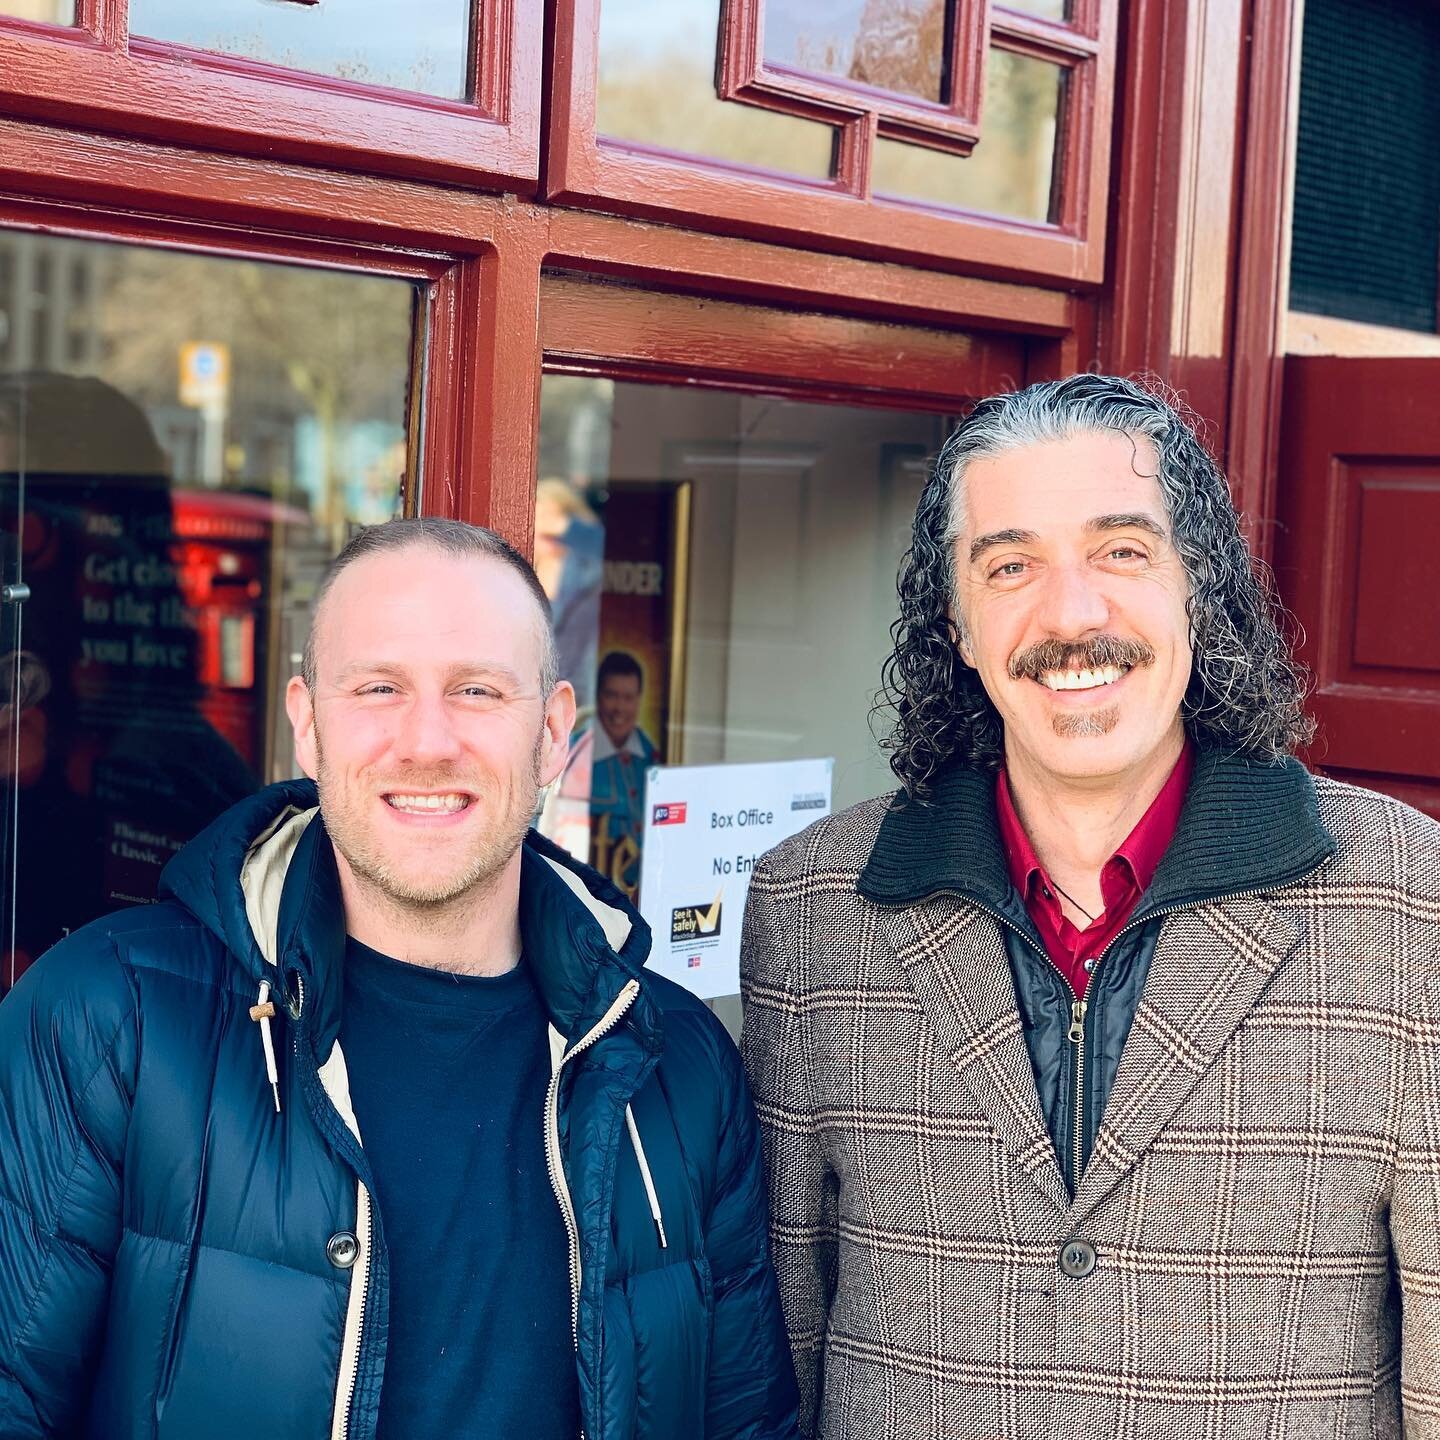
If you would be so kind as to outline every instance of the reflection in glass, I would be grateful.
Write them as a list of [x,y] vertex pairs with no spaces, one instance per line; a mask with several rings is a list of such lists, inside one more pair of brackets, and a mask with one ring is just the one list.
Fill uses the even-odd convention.
[[981,139],[970,156],[962,157],[892,140],[879,140],[875,145],[871,187],[877,196],[923,201],[949,208],[1043,222],[1053,216],[1056,148],[1065,89],[1064,67],[996,48],[990,51]]
[[814,73],[830,75],[939,103],[943,98],[945,44],[949,6],[945,0],[835,0],[827,6],[816,6],[812,0],[768,0],[764,14],[764,52],[767,63]]
[[380,85],[452,99],[468,98],[473,0],[410,0],[399,6],[388,0],[347,0],[342,4],[277,3],[267,0],[130,0],[129,21],[131,34],[362,83]]
[[572,763],[547,800],[541,828],[627,889],[637,885],[646,811],[646,766],[835,756],[835,807],[891,788],[890,773],[866,722],[895,609],[894,579],[927,466],[948,428],[938,416],[807,403],[714,391],[546,375],[542,387],[537,544],[538,570],[557,611],[562,667],[581,699]]
[[413,286],[402,281],[0,231],[0,583],[28,585],[29,599],[0,606],[0,991],[61,934],[121,904],[153,900],[160,868],[187,838],[258,783],[294,774],[282,693],[303,645],[309,598],[324,564],[356,526],[396,514],[406,467]]
[[1070,10],[1068,0],[998,0],[1004,8],[1055,21],[1063,21],[1068,19]]
[[596,100],[596,134],[608,139],[627,140],[725,162],[768,169],[819,181],[832,177],[835,127],[717,98],[715,79],[720,0],[672,0],[659,7],[647,0],[602,0],[599,36],[599,69]]
[[43,23],[70,25],[76,24],[77,0],[0,0],[0,17],[7,16]]

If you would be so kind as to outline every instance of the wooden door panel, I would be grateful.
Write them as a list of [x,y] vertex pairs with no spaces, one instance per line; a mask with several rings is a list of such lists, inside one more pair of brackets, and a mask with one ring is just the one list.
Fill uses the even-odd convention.
[[1440,360],[1290,357],[1286,363],[1277,513],[1276,569],[1282,595],[1306,633],[1300,653],[1315,675],[1313,706],[1321,730],[1309,759],[1326,771],[1397,795],[1422,808],[1440,815],[1440,405]]

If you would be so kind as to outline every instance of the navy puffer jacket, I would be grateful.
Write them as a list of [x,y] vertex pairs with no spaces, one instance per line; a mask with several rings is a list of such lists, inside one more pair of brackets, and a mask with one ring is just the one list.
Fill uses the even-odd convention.
[[[228,812],[175,858],[165,873],[162,902],[91,924],[47,953],[0,1006],[0,1436],[149,1440],[370,1437],[375,1427],[389,1321],[384,1227],[350,1109],[338,1033],[345,932],[334,860],[310,784],[275,785]],[[553,1021],[551,1099],[543,1116],[558,1201],[574,1236],[577,1359],[583,1420],[589,1440],[789,1439],[795,1432],[793,1376],[767,1251],[757,1130],[735,1050],[713,1016],[683,990],[642,970],[650,939],[644,923],[602,879],[533,835],[525,845],[521,904],[525,951]],[[265,1028],[249,1011],[267,995],[279,1003],[269,1028],[277,1093],[267,1077]]]

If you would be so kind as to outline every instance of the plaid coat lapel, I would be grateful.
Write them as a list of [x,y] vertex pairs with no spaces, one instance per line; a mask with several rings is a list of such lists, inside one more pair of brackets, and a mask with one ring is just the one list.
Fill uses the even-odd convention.
[[1170,916],[1163,924],[1141,1002],[1129,1032],[1104,1118],[1070,1213],[1071,1226],[1081,1223],[1135,1166],[1178,1111],[1265,990],[1276,970],[1300,943],[1300,928],[1261,895],[1214,901]]
[[937,1036],[940,1045],[1006,1149],[1060,1214],[1070,1202],[1040,1105],[1018,1009],[1010,965],[998,925],[977,906],[949,896],[884,910],[884,921],[892,947]]

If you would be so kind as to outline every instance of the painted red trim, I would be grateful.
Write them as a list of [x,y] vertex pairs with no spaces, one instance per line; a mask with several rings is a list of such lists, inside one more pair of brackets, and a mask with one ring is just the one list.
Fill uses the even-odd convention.
[[673,221],[730,234],[870,257],[884,257],[1016,279],[1060,279],[1071,284],[1096,285],[1103,277],[1105,205],[1115,66],[1116,0],[1087,0],[1081,7],[1096,33],[1026,23],[1006,15],[1003,42],[1072,66],[1077,74],[1057,167],[1064,176],[1059,223],[1051,226],[945,211],[917,203],[865,198],[866,137],[859,124],[842,127],[842,172],[836,182],[812,182],[674,155],[652,147],[596,137],[594,96],[598,65],[599,0],[555,0],[550,73],[550,124],[546,142],[546,191],[551,201]]
[[0,25],[0,95],[12,115],[331,166],[464,180],[532,194],[537,182],[543,37],[543,0],[477,0],[471,63],[474,102],[462,103],[335,79],[126,35],[124,6],[116,0],[82,0],[82,25],[73,29],[6,21]]
[[823,310],[885,320],[1052,336],[1068,331],[1072,323],[1072,299],[1066,292],[815,252],[703,233],[686,232],[584,211],[553,210],[548,213],[547,265],[632,280],[650,287]]
[[[950,78],[950,96],[943,101],[931,102],[838,78],[770,64],[764,56],[764,0],[726,0],[721,23],[720,97],[847,126],[857,126],[873,115],[879,135],[921,143],[957,154],[968,154],[979,139],[990,0],[955,0],[945,44],[945,69]],[[866,174],[848,174],[842,168],[840,182],[853,193],[862,193]]]
[[691,380],[700,375],[731,388],[773,389],[776,385],[823,386],[833,393],[868,394],[876,401],[942,409],[1020,382],[1025,375],[1025,346],[1016,338],[887,325],[874,321],[744,305],[597,283],[564,275],[549,275],[543,284],[539,334],[547,365],[606,372],[618,364],[638,368],[646,377]]
[[1274,546],[1273,518],[1275,514],[1284,373],[1284,327],[1288,301],[1288,251],[1289,205],[1293,178],[1296,88],[1300,55],[1300,6],[1296,0],[1257,0],[1253,6],[1236,283],[1236,301],[1231,376],[1228,466],[1241,508],[1253,519],[1251,540],[1258,553],[1269,560]]

